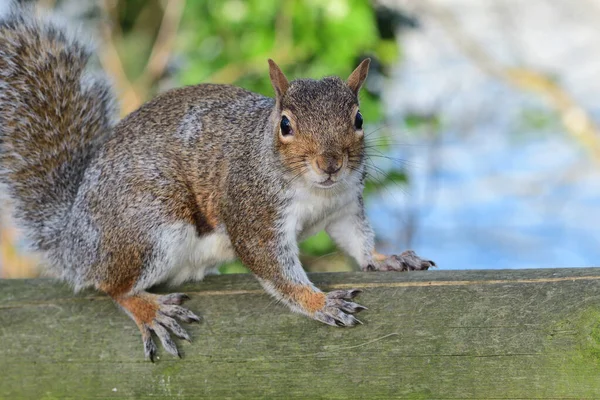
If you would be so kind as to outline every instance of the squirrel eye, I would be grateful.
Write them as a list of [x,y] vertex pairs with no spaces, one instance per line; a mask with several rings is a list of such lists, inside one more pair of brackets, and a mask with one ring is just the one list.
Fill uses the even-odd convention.
[[293,134],[292,128],[291,124],[289,120],[286,116],[283,116],[281,120],[280,125],[281,132],[283,136],[289,136]]
[[359,110],[356,115],[354,124],[356,129],[359,130],[361,130],[363,126],[363,119],[362,115]]

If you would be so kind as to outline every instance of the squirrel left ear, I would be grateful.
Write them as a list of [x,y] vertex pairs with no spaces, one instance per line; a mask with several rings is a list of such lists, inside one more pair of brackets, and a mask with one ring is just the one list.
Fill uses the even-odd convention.
[[362,61],[358,67],[351,73],[347,81],[347,83],[351,90],[357,95],[364,82],[367,77],[370,63],[370,58],[366,58],[366,59]]
[[285,94],[289,87],[289,82],[288,80],[279,67],[272,59],[268,59],[269,67],[269,73],[271,82],[276,94],[276,98],[278,102]]

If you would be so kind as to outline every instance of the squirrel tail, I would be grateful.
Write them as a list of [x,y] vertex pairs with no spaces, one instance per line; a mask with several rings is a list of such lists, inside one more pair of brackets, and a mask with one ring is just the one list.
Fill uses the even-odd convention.
[[88,165],[101,144],[109,137],[116,122],[116,104],[111,87],[103,77],[93,75],[86,69],[91,53],[87,47],[55,22],[35,17],[33,13],[17,8],[0,20],[0,180],[6,187],[5,191],[14,205],[16,219],[25,230],[37,250],[49,250],[55,247],[60,232],[68,220],[68,214]]

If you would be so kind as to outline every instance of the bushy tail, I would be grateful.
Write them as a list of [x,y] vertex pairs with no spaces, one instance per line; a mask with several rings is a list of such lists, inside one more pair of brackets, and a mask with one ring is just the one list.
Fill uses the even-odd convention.
[[9,196],[14,202],[16,219],[20,221],[38,250],[50,250],[65,222],[86,168],[101,143],[105,141],[114,126],[116,113],[111,87],[100,77],[93,77],[86,69],[90,53],[86,46],[71,36],[56,23],[36,18],[30,12],[15,10],[0,21],[0,181],[6,184]]

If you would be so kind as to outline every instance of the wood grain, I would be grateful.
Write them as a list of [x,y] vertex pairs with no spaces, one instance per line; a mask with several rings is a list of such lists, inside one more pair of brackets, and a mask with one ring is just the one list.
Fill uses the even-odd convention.
[[193,299],[186,305],[204,318],[202,324],[187,326],[195,343],[177,342],[185,356],[180,360],[162,352],[157,363],[145,362],[137,326],[106,297],[90,291],[74,295],[67,286],[48,280],[0,280],[0,399],[167,398],[385,398],[418,399],[600,398],[600,268],[493,271],[432,271],[413,273],[357,273],[311,274],[311,279],[322,289],[364,288],[358,302],[370,308],[359,315],[364,325],[350,329],[332,328],[291,313],[266,295],[251,275],[217,276],[175,290],[187,292]]

